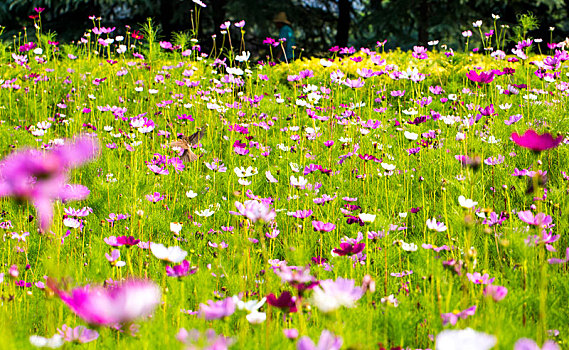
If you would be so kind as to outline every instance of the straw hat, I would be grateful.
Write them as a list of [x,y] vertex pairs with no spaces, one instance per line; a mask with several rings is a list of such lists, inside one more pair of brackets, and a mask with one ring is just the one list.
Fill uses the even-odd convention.
[[288,25],[291,25],[291,23],[287,18],[287,16],[285,12],[280,12],[274,17],[273,22],[276,23],[284,23]]

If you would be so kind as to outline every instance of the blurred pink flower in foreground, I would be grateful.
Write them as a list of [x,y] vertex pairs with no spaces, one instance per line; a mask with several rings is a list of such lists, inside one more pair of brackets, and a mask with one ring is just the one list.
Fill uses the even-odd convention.
[[148,316],[160,302],[161,294],[159,287],[151,281],[145,280],[131,280],[120,282],[115,285],[106,287],[100,286],[88,285],[76,288],[68,292],[59,289],[54,280],[48,280],[49,286],[74,313],[90,324],[96,325],[109,326],[131,322],[141,317]]
[[243,204],[237,201],[235,203],[238,212],[233,211],[229,211],[230,214],[244,216],[254,222],[260,221],[265,222],[269,222],[275,219],[276,215],[276,211],[267,204],[259,202],[255,200],[246,200]]
[[549,133],[545,133],[541,135],[537,134],[535,131],[530,129],[526,131],[522,136],[514,132],[511,135],[513,142],[522,147],[538,152],[549,149],[557,147],[563,140],[563,135],[560,135],[555,138]]
[[81,185],[67,184],[69,169],[76,167],[94,158],[98,150],[98,144],[96,139],[82,137],[69,141],[65,145],[46,152],[30,149],[19,150],[9,155],[0,162],[0,197],[12,196],[19,200],[28,200],[36,207],[41,230],[46,230],[51,224],[53,213],[53,201],[58,199],[63,201],[84,199],[91,193],[87,187]]

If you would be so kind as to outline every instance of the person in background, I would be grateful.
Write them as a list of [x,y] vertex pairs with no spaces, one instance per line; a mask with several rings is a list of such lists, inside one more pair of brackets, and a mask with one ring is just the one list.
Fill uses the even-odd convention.
[[281,45],[284,47],[284,51],[279,45],[279,49],[276,54],[276,59],[282,62],[289,62],[294,59],[293,52],[293,46],[295,46],[295,42],[294,33],[291,27],[291,22],[287,18],[286,12],[280,12],[274,17],[273,21],[279,30],[279,39],[283,38],[287,40]]

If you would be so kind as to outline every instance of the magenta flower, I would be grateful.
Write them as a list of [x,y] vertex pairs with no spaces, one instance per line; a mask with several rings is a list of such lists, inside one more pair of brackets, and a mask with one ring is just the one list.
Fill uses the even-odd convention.
[[187,275],[196,273],[197,269],[191,269],[188,261],[184,260],[180,265],[175,265],[171,267],[170,266],[166,266],[166,270],[167,276],[172,277],[182,277],[187,276]]
[[313,224],[314,231],[321,232],[330,232],[336,228],[336,225],[332,223],[325,223],[321,221],[312,221],[312,226]]
[[476,82],[479,84],[487,84],[493,81],[495,76],[495,72],[494,71],[484,72],[480,72],[479,74],[474,70],[472,70],[466,74],[467,78],[474,82]]
[[563,140],[563,135],[559,135],[558,137],[554,138],[551,134],[547,133],[540,135],[535,132],[536,131],[529,129],[521,136],[515,132],[511,134],[513,142],[522,147],[527,148],[533,151],[538,152],[549,149],[557,147]]
[[365,247],[365,243],[359,243],[352,241],[347,241],[345,242],[341,242],[340,244],[340,248],[335,248],[332,252],[337,255],[340,256],[352,255],[356,255],[363,251]]
[[62,201],[86,199],[90,192],[86,186],[68,184],[68,171],[94,158],[98,149],[97,141],[89,138],[77,138],[62,146],[45,153],[33,149],[20,150],[6,157],[0,163],[0,197],[12,196],[19,200],[26,200],[32,202],[37,211],[41,230],[46,230],[52,222],[53,210],[53,201],[58,199]]
[[273,293],[267,295],[266,300],[269,305],[279,308],[292,313],[297,312],[296,302],[296,298],[292,296],[290,292],[286,291],[281,294],[281,296],[277,298]]
[[475,273],[467,273],[467,277],[472,283],[477,284],[491,284],[494,280],[494,278],[489,278],[489,275],[487,274],[482,275],[478,272],[473,272]]
[[334,334],[327,330],[323,330],[321,334],[317,346],[309,337],[305,336],[300,339],[297,344],[297,350],[338,350],[342,347],[343,342],[342,338],[334,336]]
[[68,292],[61,290],[53,280],[48,280],[48,285],[75,314],[90,324],[96,325],[109,326],[131,322],[141,317],[148,316],[160,302],[161,295],[159,287],[151,281],[145,280],[130,280],[118,283],[112,286],[105,287],[101,286],[92,286],[88,285],[76,288]]
[[211,300],[207,301],[207,305],[202,303],[200,305],[199,316],[207,320],[212,320],[219,319],[230,316],[235,312],[236,306],[233,297],[229,297],[223,300],[215,302]]
[[67,342],[87,343],[95,340],[99,337],[99,333],[97,331],[89,329],[83,326],[79,326],[72,328],[64,324],[61,328],[57,330],[59,334],[63,337],[63,339]]
[[489,284],[484,290],[484,295],[487,296],[492,297],[494,301],[498,302],[505,298],[506,294],[507,295],[508,291],[506,287]]

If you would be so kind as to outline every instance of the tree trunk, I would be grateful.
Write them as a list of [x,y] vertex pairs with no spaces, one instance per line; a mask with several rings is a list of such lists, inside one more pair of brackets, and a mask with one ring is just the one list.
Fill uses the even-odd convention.
[[173,12],[172,0],[160,0],[160,12],[159,22],[162,28],[162,33],[166,38],[170,38],[173,30],[172,28]]
[[428,20],[429,16],[429,11],[428,0],[421,0],[419,6],[419,13],[417,14],[418,22],[417,20],[418,26],[418,40],[421,45],[427,45],[428,41],[428,34],[429,24]]
[[339,12],[337,24],[336,45],[343,47],[347,46],[348,42],[351,22],[351,18],[350,14],[352,9],[351,2],[350,0],[339,0],[338,5]]

